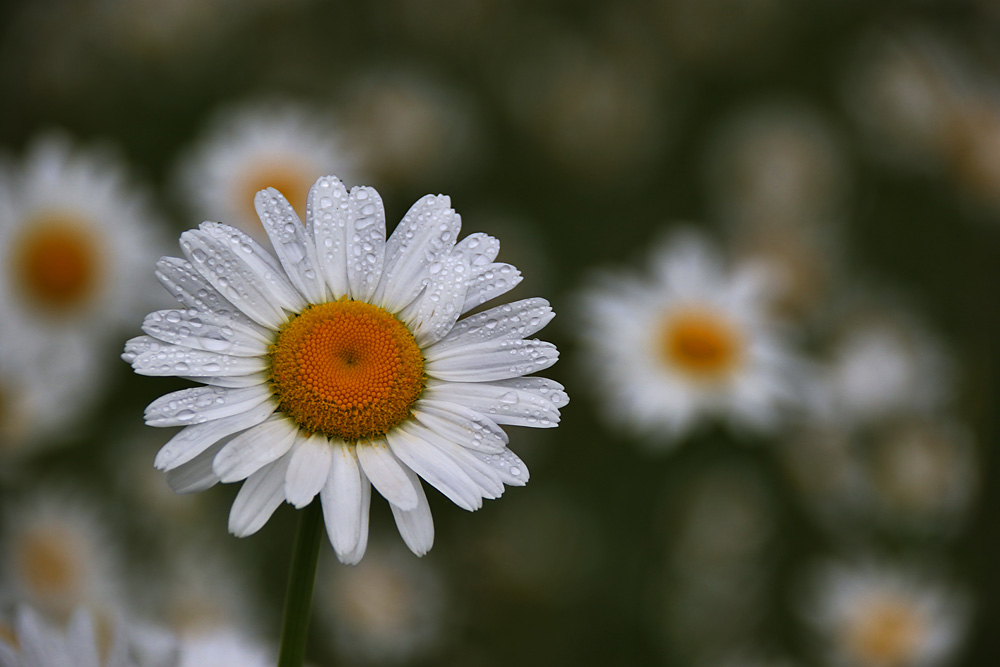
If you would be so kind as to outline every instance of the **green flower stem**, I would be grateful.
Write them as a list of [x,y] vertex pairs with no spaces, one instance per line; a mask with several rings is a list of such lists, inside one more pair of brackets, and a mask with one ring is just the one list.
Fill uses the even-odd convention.
[[282,627],[278,667],[302,667],[304,662],[314,585],[320,545],[324,531],[320,500],[316,499],[301,512],[292,558],[288,583]]

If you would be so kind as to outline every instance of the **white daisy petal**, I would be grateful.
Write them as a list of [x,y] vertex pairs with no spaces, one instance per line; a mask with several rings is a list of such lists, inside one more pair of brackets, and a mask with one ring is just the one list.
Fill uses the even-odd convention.
[[426,444],[400,429],[396,429],[386,435],[386,439],[393,453],[408,467],[460,507],[472,512],[482,506],[482,498],[478,488],[456,463],[435,447]]
[[329,477],[333,450],[329,441],[325,436],[314,434],[308,437],[300,433],[292,450],[285,480],[285,497],[289,503],[300,509],[308,505],[320,491]]
[[385,215],[381,198],[375,189],[367,186],[357,186],[351,189],[347,202],[348,206],[345,228],[346,234],[346,268],[351,297],[356,300],[370,301],[381,278],[384,260],[386,236]]
[[[149,340],[132,339],[126,346],[126,354],[122,357],[130,363],[137,374],[152,376],[164,376],[181,375],[190,377],[240,375],[247,375],[267,369],[267,359],[262,357],[238,357],[192,349],[181,346],[165,344],[150,338]],[[136,350],[144,350],[133,356]]]
[[370,502],[370,485],[359,464],[353,447],[342,442],[331,442],[332,458],[328,478],[320,493],[326,528],[332,545],[340,560],[347,563],[347,557],[356,550],[363,536],[367,534],[367,515]]
[[480,267],[475,267],[470,279],[462,312],[464,313],[493,299],[509,291],[522,281],[520,271],[510,264],[500,263],[493,263]]
[[508,436],[497,424],[482,414],[460,405],[445,402],[422,399],[415,406],[413,412],[415,418],[425,426],[445,436],[461,445],[478,451],[493,452],[501,451],[508,443]]
[[251,237],[240,230],[218,222],[207,221],[200,224],[198,230],[217,241],[219,246],[228,248],[236,255],[253,271],[255,276],[268,288],[268,292],[287,310],[298,313],[306,304],[302,295],[294,287],[278,261],[266,250]]
[[228,526],[229,532],[238,537],[244,537],[254,534],[264,525],[276,509],[285,500],[284,483],[290,456],[284,455],[250,475],[243,484],[232,505],[229,517]]
[[213,444],[188,461],[166,472],[166,480],[171,489],[178,494],[185,494],[199,492],[210,488],[219,482],[219,478],[213,471],[213,461],[218,452],[225,446],[225,442],[221,441]]
[[412,510],[417,506],[419,488],[413,484],[405,466],[396,458],[384,440],[376,440],[369,442],[359,443],[356,449],[357,458],[367,477],[378,492],[392,504],[404,510]]
[[440,340],[450,331],[460,315],[467,288],[467,280],[470,270],[466,258],[456,255],[449,255],[432,263],[428,268],[428,283],[423,293],[418,298],[418,306],[404,322],[408,324],[421,347],[426,347]]
[[494,469],[504,484],[512,486],[523,486],[529,481],[528,467],[510,449],[506,448],[498,453],[493,453],[470,451],[474,456]]
[[157,261],[155,275],[168,291],[184,306],[202,313],[210,314],[222,320],[228,320],[246,327],[264,331],[256,323],[220,294],[190,262],[176,257],[164,257]]
[[193,314],[187,311],[175,310],[163,310],[150,313],[145,319],[141,328],[145,333],[167,343],[176,344],[200,350],[227,354],[235,356],[264,356],[271,341],[257,330],[242,326],[230,320],[220,319],[208,313],[197,312]]
[[419,480],[412,471],[404,470],[417,491],[417,504],[412,510],[404,510],[394,504],[389,504],[401,536],[406,544],[415,555],[421,556],[427,553],[433,545],[434,535],[433,521],[429,506]]
[[429,429],[418,421],[410,421],[399,428],[427,446],[436,448],[457,464],[472,481],[477,486],[479,495],[484,498],[493,499],[499,498],[504,492],[503,483],[499,474],[490,466],[486,464],[476,455],[476,451],[455,443],[443,435]]
[[442,195],[426,195],[416,202],[404,216],[388,240],[386,246],[385,272],[375,297],[389,312],[397,312],[415,299],[427,283],[427,268],[440,256],[455,244],[461,225],[460,218],[451,207],[450,197]]
[[441,340],[425,349],[425,359],[436,359],[463,346],[497,340],[523,339],[536,333],[550,322],[554,314],[547,301],[541,298],[530,298],[489,309],[456,322],[447,335]]
[[255,407],[240,413],[182,429],[161,448],[154,459],[154,465],[158,470],[169,471],[191,460],[222,439],[233,434],[260,424],[274,412],[276,405],[269,401],[264,401]]
[[347,230],[350,207],[348,191],[341,181],[332,175],[319,179],[310,190],[306,226],[311,224],[322,273],[332,298],[337,299],[348,294],[350,290],[347,273]]
[[498,424],[548,428],[557,426],[560,419],[559,410],[549,401],[530,392],[488,383],[442,383],[428,386],[424,395],[428,400],[443,401],[462,405],[485,415]]
[[216,456],[213,465],[213,471],[221,481],[227,483],[241,480],[282,456],[289,450],[295,439],[298,428],[292,421],[284,417],[274,416],[267,421],[242,433],[228,442]]
[[230,389],[208,386],[187,389],[167,394],[149,404],[145,411],[145,420],[147,425],[160,427],[193,425],[245,412],[268,399],[271,394],[269,389],[265,384],[243,389]]
[[311,236],[307,237],[305,229],[294,210],[282,194],[273,188],[258,192],[255,198],[255,207],[274,249],[292,284],[312,303],[320,303],[326,300],[326,287],[320,267],[315,245]]
[[93,620],[89,613],[82,609],[78,609],[72,614],[66,630],[67,644],[74,648],[75,667],[100,667],[97,642],[95,637]]
[[244,388],[269,383],[269,378],[267,373],[261,372],[244,375],[238,375],[221,377],[211,376],[196,377],[186,376],[177,376],[179,377],[204,384],[228,388]]
[[495,386],[503,387],[531,393],[551,403],[554,407],[559,408],[565,407],[569,402],[569,397],[562,385],[554,380],[542,377],[529,376],[496,381],[489,383]]
[[262,278],[251,268],[228,246],[199,230],[188,230],[181,235],[180,246],[191,263],[224,297],[257,323],[276,330],[285,319],[280,300],[268,289]]
[[482,232],[475,232],[467,236],[457,243],[451,252],[463,254],[468,260],[475,274],[494,262],[499,253],[500,243],[498,239]]
[[445,357],[427,361],[425,368],[428,376],[441,380],[456,382],[486,382],[511,378],[546,369],[558,361],[559,353],[553,344],[535,339],[523,340],[514,339],[500,341],[454,349]]

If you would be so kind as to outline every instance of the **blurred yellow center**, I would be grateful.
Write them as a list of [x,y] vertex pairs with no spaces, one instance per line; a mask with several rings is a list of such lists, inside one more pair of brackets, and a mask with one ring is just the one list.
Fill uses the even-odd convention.
[[19,551],[20,568],[28,587],[33,593],[42,597],[60,596],[72,592],[81,582],[81,576],[73,552],[67,541],[68,536],[50,530],[26,535]]
[[339,301],[310,306],[283,326],[270,350],[272,388],[279,400],[279,409],[295,421],[303,430],[349,441],[357,441],[381,436],[411,415],[411,407],[423,391],[425,382],[423,357],[411,332],[394,316],[381,308],[367,303],[343,299]]
[[690,376],[701,379],[716,379],[728,374],[738,365],[742,354],[741,338],[732,323],[715,313],[699,310],[672,312],[663,322],[659,339],[660,351],[664,360],[671,366]]
[[25,296],[34,304],[48,310],[57,311],[71,310],[84,304],[93,297],[101,275],[101,259],[92,235],[83,225],[69,217],[52,216],[40,219],[28,227],[16,243],[15,261],[13,267],[17,282]]
[[890,667],[906,664],[912,657],[914,647],[922,634],[922,624],[910,606],[900,601],[886,600],[878,600],[870,602],[870,607],[848,629],[848,642],[852,652],[861,659],[862,663]]
[[248,219],[257,220],[254,198],[257,192],[269,188],[277,189],[290,203],[301,218],[304,214],[309,190],[314,180],[302,167],[285,162],[278,161],[259,166],[249,171],[240,184],[237,195],[239,203],[245,202]]

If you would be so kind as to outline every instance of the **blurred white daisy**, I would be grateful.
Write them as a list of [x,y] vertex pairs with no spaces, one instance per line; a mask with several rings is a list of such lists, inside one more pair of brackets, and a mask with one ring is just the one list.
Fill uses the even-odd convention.
[[94,618],[84,610],[75,610],[64,629],[48,624],[38,613],[26,607],[19,607],[14,620],[13,636],[7,639],[0,633],[0,666],[5,667],[172,667],[176,664],[171,651],[160,652],[154,660],[150,653],[142,653],[149,658],[141,661],[134,657],[127,626],[119,617],[110,637],[105,636],[104,629],[95,624]]
[[139,374],[189,377],[206,385],[168,394],[146,408],[146,423],[155,426],[186,426],[162,448],[154,461],[178,492],[200,491],[217,483],[246,480],[233,505],[228,526],[238,537],[255,533],[284,500],[301,509],[319,494],[330,540],[340,560],[356,564],[366,549],[371,485],[388,500],[403,539],[416,554],[424,554],[433,543],[433,524],[420,477],[465,510],[476,510],[485,498],[497,498],[507,485],[523,485],[529,477],[524,463],[507,448],[508,437],[499,424],[551,427],[559,423],[559,410],[568,400],[560,384],[541,377],[522,377],[555,364],[559,354],[554,345],[530,337],[554,317],[546,300],[535,298],[498,306],[459,320],[462,314],[508,291],[521,280],[515,267],[495,261],[500,242],[479,232],[458,241],[460,222],[447,197],[427,195],[414,204],[387,240],[382,199],[371,187],[346,188],[336,177],[323,177],[311,188],[304,226],[286,199],[272,188],[256,196],[257,210],[276,250],[277,260],[239,230],[213,222],[182,234],[180,243],[187,260],[168,257],[159,261],[157,275],[184,307],[149,314],[142,328],[149,334],[129,341],[123,356]]
[[928,667],[944,664],[957,648],[965,629],[966,609],[962,598],[944,585],[902,568],[870,564],[860,566],[830,565],[814,574],[814,590],[807,616],[828,649],[828,664],[846,667]]
[[86,403],[78,399],[81,393],[89,390],[93,382],[92,363],[81,363],[77,369],[50,369],[54,372],[48,377],[38,371],[28,359],[21,358],[18,350],[0,343],[0,459],[5,462],[0,468],[0,480],[18,473],[12,464],[28,454],[65,440],[67,426],[81,416]]
[[122,599],[119,578],[123,569],[118,546],[101,515],[83,498],[59,492],[32,495],[18,502],[11,502],[5,510],[0,555],[3,566],[0,572],[2,599],[26,603],[41,612],[57,618],[66,618],[75,608],[84,607],[102,614],[118,606]]
[[270,667],[276,664],[276,652],[270,647],[263,645],[254,638],[231,629],[216,629],[206,633],[202,633],[180,640],[179,647],[180,658],[176,667]]
[[796,365],[781,332],[769,317],[768,308],[774,287],[760,265],[745,265],[732,269],[726,267],[705,238],[690,229],[670,236],[655,252],[650,276],[623,275],[606,277],[583,293],[586,358],[595,374],[593,385],[601,389],[601,402],[607,406],[608,418],[622,427],[660,442],[677,439],[710,417],[727,419],[734,427],[762,430],[775,426],[795,397]]
[[977,469],[974,443],[968,430],[951,420],[916,418],[893,424],[881,432],[871,444],[867,464],[868,492],[863,498],[873,504],[887,524],[912,528],[955,530],[961,525],[961,518],[977,488]]
[[331,172],[351,176],[356,162],[345,149],[343,136],[336,122],[292,101],[262,100],[223,108],[210,120],[201,137],[179,160],[175,176],[178,191],[192,213],[201,219],[227,221],[267,247],[268,239],[254,208],[254,196],[259,191],[271,186],[282,192],[299,215],[304,215],[308,191],[317,178]]
[[425,656],[441,641],[445,625],[445,611],[448,607],[445,597],[444,583],[439,573],[429,562],[403,558],[399,550],[378,547],[356,568],[328,569],[321,573],[315,595],[326,635],[333,651],[366,664],[404,664]]
[[929,414],[941,408],[949,400],[952,388],[952,370],[950,360],[938,342],[916,322],[904,317],[879,315],[849,319],[835,342],[831,360],[820,383],[826,396],[821,400],[819,417],[841,426],[870,424],[879,420],[902,415]]
[[47,386],[79,384],[85,380],[88,387],[67,402],[66,410],[76,405],[81,411],[87,397],[99,396],[101,351],[129,322],[148,309],[162,293],[148,274],[148,264],[160,254],[158,221],[145,195],[130,184],[124,167],[110,153],[75,148],[64,135],[51,134],[33,142],[20,165],[6,156],[0,163],[0,345],[13,352]]
[[844,203],[848,172],[839,137],[833,127],[820,112],[795,99],[772,99],[739,110],[716,131],[708,153],[707,178],[711,203],[717,207],[719,217],[740,228],[746,226],[788,228],[820,226],[839,218]]

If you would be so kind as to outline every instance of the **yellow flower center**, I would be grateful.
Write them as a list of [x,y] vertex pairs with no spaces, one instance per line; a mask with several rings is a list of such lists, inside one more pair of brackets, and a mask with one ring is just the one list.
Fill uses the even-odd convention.
[[60,597],[74,593],[76,589],[81,583],[81,574],[74,558],[72,543],[68,536],[50,527],[49,530],[39,531],[25,535],[19,551],[19,566],[28,587],[34,594],[44,598]]
[[102,271],[100,254],[92,235],[84,226],[70,217],[50,216],[39,220],[28,227],[16,244],[15,260],[12,267],[15,273],[16,280],[23,292],[33,304],[47,310],[61,312],[72,310],[84,304],[94,296]]
[[659,340],[660,350],[664,361],[674,368],[696,379],[719,379],[731,373],[739,364],[742,354],[742,340],[734,325],[718,314],[704,310],[684,310],[669,315],[663,322]]
[[251,169],[239,183],[236,197],[241,206],[245,206],[246,214],[249,220],[258,220],[254,203],[255,193],[270,187],[279,191],[293,207],[300,217],[304,216],[309,190],[314,180],[305,169],[288,161],[277,161]]
[[383,435],[411,415],[411,408],[424,389],[425,381],[423,357],[411,332],[394,316],[378,306],[346,299],[310,306],[283,326],[270,350],[272,388],[279,401],[279,409],[297,423],[304,431],[352,441],[369,439]]
[[923,631],[921,620],[908,605],[900,601],[886,600],[870,601],[870,606],[848,629],[848,644],[854,654],[867,664],[891,667],[906,664],[912,658],[914,648]]

